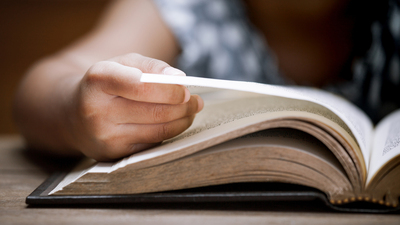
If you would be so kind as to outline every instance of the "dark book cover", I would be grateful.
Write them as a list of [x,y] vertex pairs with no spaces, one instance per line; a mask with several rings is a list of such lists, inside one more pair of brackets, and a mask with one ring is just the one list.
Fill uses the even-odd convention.
[[322,192],[316,189],[300,185],[281,183],[240,183],[211,186],[164,192],[124,195],[85,195],[49,196],[48,193],[60,183],[67,173],[54,173],[26,198],[26,202],[30,207],[41,206],[74,206],[79,205],[82,207],[93,205],[99,206],[135,204],[136,205],[143,203],[162,203],[166,204],[173,203],[210,203],[233,202],[288,202],[288,204],[298,202],[313,202],[318,201],[332,210],[346,212],[379,213],[400,213],[400,206],[394,208],[368,202],[355,202],[339,205],[332,205],[328,200],[326,195]]

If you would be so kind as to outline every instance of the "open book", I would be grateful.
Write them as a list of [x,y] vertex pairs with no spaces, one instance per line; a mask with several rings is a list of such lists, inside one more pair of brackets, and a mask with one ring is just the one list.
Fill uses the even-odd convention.
[[301,87],[286,87],[247,82],[231,81],[202,78],[143,74],[141,81],[145,82],[179,84],[188,86],[192,93],[197,92],[201,95],[205,103],[204,109],[197,115],[191,127],[181,134],[151,149],[137,153],[114,163],[98,163],[88,159],[69,174],[51,191],[49,195],[87,195],[147,193],[240,182],[281,182],[299,184],[319,189],[325,193],[332,204],[341,204],[356,201],[367,201],[397,207],[400,193],[400,110],[388,116],[374,128],[371,121],[366,114],[349,102],[335,95],[316,89]]

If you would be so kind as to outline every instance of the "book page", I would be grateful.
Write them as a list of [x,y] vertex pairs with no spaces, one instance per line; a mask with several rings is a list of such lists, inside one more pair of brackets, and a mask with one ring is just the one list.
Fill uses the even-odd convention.
[[[72,171],[68,173],[64,179],[51,191],[50,190],[49,195],[51,195],[60,190],[67,185],[75,181],[81,177],[85,174],[92,168],[96,166],[97,166],[96,161],[93,159],[88,158],[84,158]],[[110,166],[112,165],[107,165]]]
[[[364,157],[368,157],[370,154],[370,142],[372,135],[373,126],[371,121],[364,112],[344,99],[329,93],[315,89],[307,88],[281,86],[239,81],[231,81],[215,79],[194,77],[174,76],[151,74],[147,74],[143,73],[141,80],[142,82],[174,84],[198,86],[210,87],[242,91],[289,98],[314,102],[323,106],[330,110],[340,117],[349,128],[356,139],[359,146]],[[368,160],[364,160],[367,167],[368,167]]]
[[370,159],[370,166],[368,169],[368,173],[367,184],[371,181],[375,174],[387,163],[392,159],[400,154],[400,110],[397,110],[386,117],[380,122],[378,124],[375,130],[371,154]]
[[[211,139],[219,136],[259,122],[280,118],[295,117],[311,118],[319,116],[318,121],[322,121],[337,129],[341,129],[345,132],[350,132],[342,120],[323,106],[310,102],[281,97],[228,90],[218,90],[209,95],[205,92],[202,95],[205,104],[203,109],[195,118],[192,125],[185,131],[179,135],[163,142],[162,145],[129,156],[116,163],[98,163],[94,166],[90,166],[82,172],[77,172],[63,180],[51,193],[57,192],[70,183],[78,179],[87,173],[110,173],[127,165],[154,159],[158,157],[165,161],[161,163],[190,155],[204,149],[204,147],[198,149],[192,152],[186,152],[182,156],[182,149],[201,143],[203,145]],[[299,135],[291,135],[287,133],[274,133],[270,131],[247,135],[247,138],[255,136],[259,137],[262,134],[268,134],[277,137],[291,137],[305,143],[312,143],[306,138],[307,134]],[[314,154],[328,161],[332,164],[332,154],[329,150],[328,153],[314,152]],[[178,153],[177,156],[168,159],[164,156],[170,154]],[[296,130],[291,132],[297,134],[302,132]],[[342,167],[336,165],[337,169]]]
[[[91,171],[112,172],[127,165],[163,156],[188,147],[205,142],[216,136],[267,120],[290,116],[294,117],[298,116],[311,117],[319,116],[320,120],[325,119],[325,123],[332,127],[336,127],[351,136],[355,137],[354,141],[358,143],[363,155],[368,155],[369,144],[367,140],[371,140],[372,124],[366,115],[356,107],[344,100],[331,94],[316,89],[276,86],[251,82],[230,81],[204,78],[143,74],[142,81],[148,82],[178,84],[189,86],[193,89],[201,90],[201,95],[205,100],[205,107],[196,117],[191,127],[181,134],[169,140],[164,141],[162,145],[133,155],[125,158],[109,168],[95,166]],[[232,91],[221,91],[221,89],[227,89]],[[214,92],[209,88],[217,88]],[[256,100],[255,95],[262,99]],[[208,87],[202,89],[198,87]]]
[[[188,155],[204,148],[214,138],[265,121],[286,118],[306,118],[319,121],[337,130],[342,134],[351,132],[344,122],[336,115],[326,108],[313,102],[274,96],[227,90],[212,93],[213,97],[209,99],[203,95],[205,104],[203,110],[197,114],[193,123],[186,131],[175,137],[165,141],[159,146],[142,152],[136,153],[124,159],[112,166],[108,172],[114,171],[127,165],[157,159],[159,164],[184,156],[183,154]],[[353,140],[353,146],[358,147],[350,134],[345,135],[349,141]],[[201,145],[201,149],[192,148],[192,146]],[[186,148],[190,148],[191,152],[181,150]]]
[[320,105],[310,102],[268,95],[263,95],[234,91],[220,91],[212,94],[215,96],[209,99],[205,98],[204,97],[205,107],[196,117],[191,127],[181,134],[164,142],[164,144],[175,142],[222,125],[231,123],[245,118],[249,118],[257,115],[290,112],[294,115],[300,112],[306,112],[321,116],[333,122],[350,134],[351,132],[344,122],[339,117]]
[[371,140],[373,136],[373,123],[365,113],[357,107],[351,103],[344,99],[338,96],[317,89],[313,89],[301,87],[293,87],[297,90],[313,98],[315,102],[325,106],[333,111],[337,115],[346,122],[346,123],[355,136],[364,157],[365,164],[366,168],[368,168],[370,152],[372,148],[371,147]]
[[246,135],[220,144],[201,151],[187,157],[193,157],[197,155],[201,155],[231,150],[243,147],[244,148],[248,148],[258,146],[277,146],[294,149],[305,152],[319,158],[329,164],[330,164],[343,174],[347,174],[346,173],[339,161],[331,151],[321,142],[310,134],[298,130],[285,128],[277,128],[273,129],[264,130]]

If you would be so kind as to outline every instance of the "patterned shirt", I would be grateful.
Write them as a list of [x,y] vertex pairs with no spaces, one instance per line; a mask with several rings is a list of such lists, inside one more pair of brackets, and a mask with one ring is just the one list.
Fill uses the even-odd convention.
[[[257,82],[283,85],[291,84],[278,69],[276,57],[261,34],[249,21],[245,5],[239,0],[154,0],[163,18],[176,37],[182,50],[177,62],[177,67],[185,71],[188,75],[224,79],[253,81]],[[375,1],[374,4],[362,1],[354,0],[351,6],[356,15],[354,40],[355,50],[348,62],[351,73],[343,75],[347,81],[323,87],[325,89],[343,96],[360,107],[376,122],[391,111],[400,108],[400,0]],[[365,4],[369,4],[367,8],[372,11],[364,10]]]

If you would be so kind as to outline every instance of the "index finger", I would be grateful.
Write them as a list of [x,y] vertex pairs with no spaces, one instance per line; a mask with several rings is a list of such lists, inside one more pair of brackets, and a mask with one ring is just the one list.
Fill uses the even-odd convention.
[[139,81],[142,74],[142,71],[136,68],[131,67],[119,64],[119,63],[111,61],[104,61],[97,64],[91,68],[89,73],[94,75],[96,81],[100,81],[100,87],[102,91],[108,94],[118,96],[137,101],[153,103],[174,104],[179,104],[187,102],[190,98],[190,92],[186,87],[179,85],[161,84],[143,83]]

